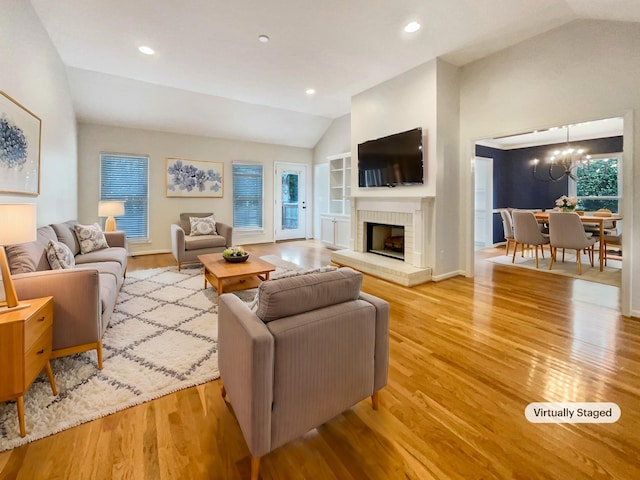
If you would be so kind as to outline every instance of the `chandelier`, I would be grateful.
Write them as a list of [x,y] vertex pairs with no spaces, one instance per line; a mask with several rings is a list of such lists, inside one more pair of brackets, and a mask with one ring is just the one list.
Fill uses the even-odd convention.
[[585,155],[586,151],[584,148],[575,148],[571,146],[569,139],[569,126],[561,127],[566,129],[566,143],[564,148],[555,148],[549,152],[544,162],[544,168],[538,168],[541,161],[537,158],[533,159],[533,178],[539,181],[550,182],[556,182],[568,177],[576,181],[575,169],[579,166],[587,164],[591,156]]

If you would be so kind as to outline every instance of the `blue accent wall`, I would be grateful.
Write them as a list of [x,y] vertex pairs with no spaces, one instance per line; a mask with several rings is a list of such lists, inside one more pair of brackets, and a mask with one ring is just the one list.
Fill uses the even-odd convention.
[[[538,157],[542,161],[546,158],[547,154],[554,146],[550,145],[504,150],[484,146],[476,145],[475,156],[493,158],[493,208],[550,209],[554,208],[556,199],[568,193],[568,178],[555,182],[547,182],[536,180],[533,176],[533,159]],[[616,153],[623,151],[623,136],[612,137],[574,142],[570,142],[573,148],[583,148],[590,154]],[[494,243],[504,241],[502,222],[499,212],[493,214],[493,237]],[[538,165],[538,174],[541,179],[547,175],[543,167]],[[566,144],[557,144],[560,149]]]

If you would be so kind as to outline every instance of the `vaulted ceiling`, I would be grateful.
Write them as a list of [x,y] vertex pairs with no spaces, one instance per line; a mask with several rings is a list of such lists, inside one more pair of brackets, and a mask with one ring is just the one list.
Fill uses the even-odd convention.
[[[350,112],[350,97],[436,57],[460,66],[578,18],[640,22],[640,0],[396,0],[392,2],[381,0],[235,0],[114,0],[99,2],[83,0],[30,0],[67,69],[75,109],[79,121],[313,148],[333,119]],[[419,22],[422,28],[413,34],[404,33],[403,26],[411,20]],[[143,44],[155,49],[155,55],[147,56],[137,50]],[[271,38],[266,44],[259,41],[259,34]],[[304,93],[313,87],[315,95]]]

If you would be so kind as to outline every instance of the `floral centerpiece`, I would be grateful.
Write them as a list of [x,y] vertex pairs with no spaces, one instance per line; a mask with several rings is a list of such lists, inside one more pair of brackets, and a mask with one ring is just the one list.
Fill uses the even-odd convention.
[[228,248],[223,251],[222,255],[224,259],[230,262],[241,262],[246,260],[249,256],[248,252],[246,252],[242,247],[236,246]]
[[568,197],[564,195],[559,198],[555,202],[557,207],[563,211],[568,212],[574,211],[577,206],[577,197]]

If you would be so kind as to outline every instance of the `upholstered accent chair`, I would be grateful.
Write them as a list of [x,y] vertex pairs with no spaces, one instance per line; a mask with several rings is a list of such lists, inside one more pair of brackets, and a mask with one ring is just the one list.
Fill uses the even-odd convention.
[[558,248],[567,249],[571,249],[576,251],[576,259],[578,267],[578,274],[582,275],[581,250],[587,249],[592,267],[594,263],[594,245],[596,240],[591,233],[585,231],[581,220],[578,214],[574,212],[549,212],[549,219],[550,243],[552,251],[549,267],[551,271],[555,259]]
[[524,256],[524,249],[527,245],[535,247],[535,265],[538,269],[538,248],[539,246],[544,259],[544,245],[549,244],[549,236],[545,234],[541,233],[538,223],[533,212],[527,211],[514,210],[512,213],[513,221],[513,226],[515,245],[513,253],[512,263],[514,263],[518,245],[521,245],[522,253]]
[[326,272],[307,274],[266,281],[261,284],[254,309],[232,294],[222,294],[219,299],[219,368],[223,385],[221,394],[230,402],[252,457],[251,464],[251,478],[257,480],[261,457],[331,419],[367,397],[371,397],[373,409],[378,409],[378,393],[387,383],[389,341],[389,306],[386,301],[360,291],[363,275],[347,267]]
[[182,264],[198,262],[198,255],[221,252],[227,248],[232,246],[232,226],[219,222],[214,222],[215,228],[215,232],[208,234],[194,234],[197,232],[191,230],[191,217],[198,218],[211,217],[213,213],[180,213],[180,222],[171,225],[171,232],[172,252],[177,262],[180,271]]

